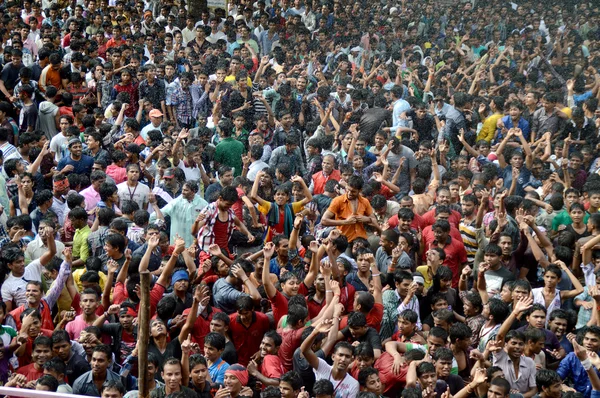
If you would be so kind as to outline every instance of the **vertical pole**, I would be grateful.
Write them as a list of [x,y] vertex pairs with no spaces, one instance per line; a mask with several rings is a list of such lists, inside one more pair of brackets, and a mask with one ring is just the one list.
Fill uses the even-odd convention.
[[138,378],[139,398],[149,398],[149,393],[147,376],[148,360],[148,355],[150,311],[150,299],[149,295],[150,291],[150,275],[149,271],[145,271],[140,274],[140,301],[138,317],[138,346]]

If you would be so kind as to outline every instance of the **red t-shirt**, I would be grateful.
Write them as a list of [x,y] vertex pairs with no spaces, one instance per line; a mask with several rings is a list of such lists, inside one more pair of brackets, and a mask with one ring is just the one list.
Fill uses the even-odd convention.
[[28,365],[23,367],[20,367],[15,371],[19,374],[26,376],[28,382],[37,380],[38,379],[44,375],[43,368],[38,371],[35,367],[35,365],[36,364],[32,363]]
[[302,342],[301,336],[304,328],[296,329],[285,328],[283,329],[278,329],[277,332],[281,335],[282,339],[282,343],[278,351],[278,355],[282,362],[284,368],[286,372],[292,370],[292,364],[293,355],[296,349],[299,348]]
[[[198,316],[193,326],[191,333],[193,341],[198,344],[202,351],[204,347],[204,339],[206,335],[210,332],[210,323],[215,313],[220,312],[222,310],[212,307],[211,306],[211,311],[206,318],[202,314]],[[183,311],[183,315],[186,315],[190,313],[191,308],[188,308]]]
[[248,364],[252,355],[254,355],[260,348],[260,344],[264,335],[270,328],[270,320],[264,313],[258,312],[254,312],[253,316],[253,320],[249,327],[244,326],[236,313],[230,315],[230,323],[229,327],[234,345],[236,349],[238,357],[238,362],[244,366]]
[[[414,217],[410,227],[416,230],[420,229],[423,230],[427,225],[424,220],[422,216],[416,213],[414,213]],[[397,214],[388,219],[388,225],[392,228],[397,228],[399,224],[399,222]]]
[[283,365],[280,358],[276,355],[266,355],[262,362],[260,369],[260,373],[266,377],[271,378],[279,379],[285,372]]
[[[381,327],[381,324],[383,316],[383,309],[384,311],[383,305],[379,303],[375,303],[373,307],[366,317],[367,321],[367,326],[371,327],[375,329],[379,332]],[[348,320],[348,316],[343,316],[340,322],[339,329],[344,329],[347,325]]]
[[[448,221],[453,227],[458,228],[461,218],[461,216],[459,212],[455,210],[451,210],[451,213],[449,218]],[[435,222],[435,213],[436,209],[434,208],[430,210],[423,214],[423,219],[426,225],[433,225]]]

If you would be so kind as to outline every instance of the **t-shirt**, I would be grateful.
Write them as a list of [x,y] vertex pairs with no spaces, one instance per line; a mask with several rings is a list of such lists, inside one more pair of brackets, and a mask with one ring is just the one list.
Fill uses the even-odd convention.
[[[368,327],[366,333],[360,337],[355,339],[356,341],[369,343],[373,349],[377,349],[381,350],[382,348],[381,340],[376,330],[372,327]],[[349,327],[345,327],[341,332],[347,340],[354,340],[351,334]]]
[[150,190],[147,186],[139,182],[135,188],[132,188],[127,185],[127,181],[126,181],[117,185],[118,191],[118,195],[120,199],[121,204],[125,201],[133,201],[137,203],[140,209],[144,209],[144,203],[148,203],[148,197]]
[[29,281],[36,281],[41,282],[42,269],[42,265],[39,260],[34,260],[25,268],[24,273],[21,277],[15,277],[11,272],[2,285],[1,289],[2,301],[6,302],[11,301],[14,303],[13,307],[16,308],[26,303],[25,290],[26,292],[26,286]]
[[328,365],[322,358],[318,358],[319,364],[318,368],[313,370],[316,381],[323,379],[329,380],[333,384],[334,390],[334,396],[337,398],[341,398],[356,397],[359,392],[359,385],[358,381],[351,377],[350,374],[346,374],[345,378],[339,381],[332,378],[332,366]]
[[502,266],[497,270],[489,270],[485,272],[486,287],[489,294],[497,294],[501,291],[503,284],[507,281],[514,280],[515,278],[514,274],[504,267]]
[[[304,383],[306,391],[312,391],[315,381],[315,375],[310,364],[308,362],[301,354],[301,348],[297,348],[293,356],[293,371],[297,372],[301,377]],[[317,357],[324,360],[325,356],[324,351],[320,349],[314,353]]]

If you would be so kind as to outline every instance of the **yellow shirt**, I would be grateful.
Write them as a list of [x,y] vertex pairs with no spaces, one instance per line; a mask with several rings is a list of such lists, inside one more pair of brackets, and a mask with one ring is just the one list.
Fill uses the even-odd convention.
[[[80,269],[74,270],[72,273],[74,281],[79,292],[81,292],[84,290],[80,279],[81,279],[82,275],[87,271],[84,267]],[[98,273],[100,281],[99,284],[101,289],[103,290],[106,283],[107,277],[102,271]]]
[[80,259],[85,262],[89,256],[89,249],[87,239],[91,231],[90,227],[87,225],[83,228],[76,230],[73,240],[73,249],[72,251],[73,259]]
[[494,139],[497,127],[498,120],[502,118],[504,114],[496,113],[487,118],[484,122],[482,128],[477,137],[477,140],[485,140],[489,143]]
[[427,290],[432,286],[432,279],[428,271],[429,266],[425,265],[423,265],[416,268],[416,271],[422,274],[424,279],[424,289]]

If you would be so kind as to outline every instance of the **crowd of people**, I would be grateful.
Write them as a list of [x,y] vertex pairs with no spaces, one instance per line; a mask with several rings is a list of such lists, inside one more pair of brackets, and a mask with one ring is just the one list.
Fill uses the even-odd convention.
[[[178,0],[5,0],[0,3],[0,382],[3,386],[106,398],[134,398],[147,388],[152,398],[420,398],[600,398],[600,32],[600,4],[591,0],[490,2],[468,1],[231,0],[224,8],[202,9],[202,2]],[[149,342],[140,341],[140,274],[151,273]],[[147,347],[147,368],[138,368],[140,347]]]

